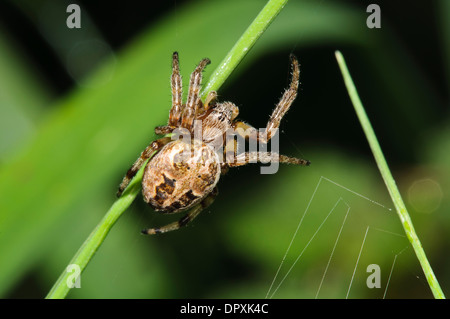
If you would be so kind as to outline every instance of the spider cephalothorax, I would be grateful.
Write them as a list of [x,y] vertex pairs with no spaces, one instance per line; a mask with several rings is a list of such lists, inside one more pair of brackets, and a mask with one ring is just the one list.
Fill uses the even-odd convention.
[[[172,104],[167,125],[154,128],[157,135],[172,134],[154,141],[144,150],[125,176],[116,195],[121,195],[131,180],[147,159],[151,157],[145,168],[142,182],[143,198],[154,210],[166,213],[172,213],[189,210],[187,214],[180,220],[162,227],[143,230],[143,234],[152,234],[161,233],[177,229],[191,221],[204,209],[211,204],[217,194],[217,184],[221,175],[231,167],[241,166],[251,162],[275,162],[302,165],[309,165],[309,161],[268,152],[256,151],[237,152],[237,141],[228,139],[227,135],[230,131],[247,139],[255,140],[261,143],[267,143],[275,134],[283,117],[296,97],[299,80],[299,67],[297,59],[291,54],[292,70],[292,80],[273,112],[264,131],[260,132],[251,126],[237,119],[239,111],[237,106],[230,102],[218,103],[216,91],[210,91],[204,104],[200,98],[200,89],[203,68],[211,61],[203,58],[191,75],[187,102],[182,104],[182,85],[177,51],[173,55],[173,70],[171,78],[172,96]],[[179,136],[188,137],[179,140]]]

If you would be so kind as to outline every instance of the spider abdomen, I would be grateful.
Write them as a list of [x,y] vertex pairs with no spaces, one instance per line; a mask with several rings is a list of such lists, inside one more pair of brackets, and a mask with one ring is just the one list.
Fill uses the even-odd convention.
[[218,156],[211,147],[204,143],[195,141],[191,144],[178,140],[169,143],[149,161],[145,169],[142,182],[143,196],[145,201],[152,206],[153,209],[167,213],[172,213],[187,209],[198,203],[208,195],[218,182],[220,175],[220,165]]

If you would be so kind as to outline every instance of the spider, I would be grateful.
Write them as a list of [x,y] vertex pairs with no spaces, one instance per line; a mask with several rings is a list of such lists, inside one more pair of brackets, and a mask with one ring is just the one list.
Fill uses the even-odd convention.
[[[230,168],[245,165],[251,162],[276,162],[308,166],[310,161],[269,152],[256,151],[236,153],[236,141],[229,143],[223,142],[225,133],[231,129],[241,135],[246,132],[245,138],[254,140],[266,144],[277,131],[281,120],[288,110],[296,97],[299,81],[299,65],[295,56],[291,54],[292,78],[289,86],[285,91],[269,119],[264,133],[237,119],[239,111],[237,106],[230,102],[218,103],[216,91],[209,92],[204,104],[199,97],[203,70],[210,62],[208,58],[202,59],[190,76],[189,89],[186,103],[182,104],[182,81],[179,69],[178,53],[174,52],[172,58],[172,73],[171,78],[172,104],[167,125],[155,127],[155,134],[165,136],[150,143],[128,171],[119,187],[117,197],[121,195],[129,183],[148,158],[152,157],[146,165],[142,181],[142,192],[144,200],[156,211],[164,213],[175,213],[187,210],[186,215],[179,220],[158,228],[145,229],[141,232],[148,235],[173,231],[189,223],[213,202],[218,193],[217,186],[220,176]],[[166,136],[178,130],[186,132],[195,138],[188,141]],[[213,144],[221,140],[223,148],[217,149]],[[201,131],[201,138],[196,137],[195,131]],[[227,161],[219,160],[222,155],[226,155]]]

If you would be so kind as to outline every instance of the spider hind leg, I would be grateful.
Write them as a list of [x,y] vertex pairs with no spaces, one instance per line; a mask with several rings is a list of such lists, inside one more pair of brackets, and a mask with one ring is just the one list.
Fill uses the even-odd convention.
[[[310,161],[304,159],[282,155],[277,153],[269,152],[245,152],[230,158],[233,159],[226,164],[230,167],[235,167],[247,165],[249,163],[261,162],[266,163],[271,162],[275,162],[287,164],[291,164],[303,166],[310,166]],[[230,157],[227,158],[229,161]]]
[[206,197],[200,203],[195,206],[185,215],[179,220],[158,228],[152,228],[141,230],[142,234],[149,235],[164,233],[175,230],[177,230],[182,227],[185,226],[193,220],[205,209],[212,204],[216,197],[218,193],[217,187],[215,187],[211,193]]

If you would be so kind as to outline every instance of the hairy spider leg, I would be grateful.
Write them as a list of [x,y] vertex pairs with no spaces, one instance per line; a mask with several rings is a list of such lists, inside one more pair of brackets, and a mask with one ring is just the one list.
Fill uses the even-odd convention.
[[[265,144],[274,136],[278,129],[281,121],[284,116],[289,109],[296,97],[299,83],[299,66],[298,61],[294,55],[291,55],[292,78],[289,88],[285,90],[285,91],[269,119],[264,133],[262,134],[255,128],[245,122],[239,121],[234,122],[233,126],[236,132],[243,137],[247,138],[255,139]],[[227,163],[229,167],[235,167],[245,165],[251,162],[276,162],[306,166],[310,165],[310,161],[299,158],[291,157],[269,152],[247,152],[236,155],[235,151],[236,147],[226,147],[226,153]]]
[[304,166],[310,166],[310,161],[304,159],[283,155],[273,152],[264,152],[260,151],[244,152],[237,154],[238,148],[238,144],[237,140],[233,139],[226,141],[224,149],[224,155],[227,162],[221,167],[224,175],[228,170],[228,168],[242,166],[252,163],[260,162],[265,163],[279,163],[299,165]]
[[172,106],[169,113],[169,117],[168,124],[164,126],[159,126],[155,127],[155,134],[160,135],[165,135],[170,133],[174,130],[179,126],[184,107],[182,103],[182,80],[179,68],[179,63],[178,52],[174,52],[172,58],[172,73],[171,78],[172,100]]
[[296,97],[299,83],[299,64],[297,58],[291,54],[290,56],[292,67],[292,77],[290,85],[288,89],[286,89],[283,95],[268,121],[266,128],[266,133],[263,137],[263,143],[265,138],[267,143],[278,128],[281,120],[289,109]]
[[292,53],[290,57],[291,61],[292,73],[292,77],[290,85],[285,91],[273,112],[272,113],[266,126],[265,132],[261,135],[258,130],[257,130],[250,125],[241,121],[234,122],[234,127],[237,132],[241,129],[248,132],[250,132],[246,130],[250,129],[251,133],[248,138],[255,138],[259,141],[266,143],[275,135],[282,119],[291,106],[297,95],[297,91],[299,83],[299,64],[297,59]]
[[200,100],[199,94],[201,85],[202,77],[202,72],[205,67],[211,62],[206,58],[201,60],[197,67],[192,73],[190,79],[189,90],[186,105],[183,110],[181,121],[181,127],[191,130],[194,121],[197,115],[197,111]]
[[236,155],[233,161],[226,164],[230,167],[236,167],[245,165],[251,162],[262,162],[266,163],[271,162],[275,162],[288,164],[292,164],[304,166],[310,166],[310,161],[298,158],[281,155],[276,153],[266,152],[247,152]]
[[127,172],[120,185],[116,195],[120,197],[132,179],[136,174],[142,166],[145,161],[149,158],[156,152],[160,150],[167,144],[172,141],[170,137],[164,137],[154,141],[142,152],[140,156],[135,162],[132,166]]
[[[203,114],[207,111],[215,107],[215,106],[217,102],[217,92],[215,91],[210,91],[208,94],[204,104],[202,102],[199,98],[198,102],[197,113],[199,116]],[[159,126],[155,127],[155,134],[160,135],[165,135],[173,132],[176,128],[176,127],[168,125],[164,125],[166,126]]]
[[182,99],[182,79],[180,74],[179,65],[178,52],[173,52],[172,69],[171,81],[172,97],[172,106],[169,115],[168,127],[169,126],[175,127],[179,125],[179,122],[182,115],[183,110]]
[[215,187],[210,194],[203,199],[200,203],[196,205],[184,216],[179,220],[158,228],[151,228],[142,230],[142,234],[150,235],[169,232],[170,231],[176,230],[184,226],[185,226],[198,216],[200,213],[213,203],[218,193],[217,187]]
[[177,127],[168,126],[169,125],[165,126],[156,126],[154,130],[155,134],[160,135],[164,135],[172,133],[176,128]]
[[[182,100],[182,80],[179,68],[179,61],[178,52],[174,52],[172,62],[172,74],[171,78],[172,98],[172,106],[169,115],[168,125],[155,127],[155,134],[160,135],[165,135],[174,131],[180,124],[186,105],[183,105]],[[192,111],[187,112],[186,117],[185,124],[189,126],[189,122],[194,121],[196,114],[202,114],[215,105],[217,98],[217,91],[210,91],[206,99],[205,104],[204,105],[199,97],[199,93],[202,76],[201,73],[205,66],[210,63],[210,59],[203,59],[191,75],[190,88],[189,90],[188,103],[193,110],[194,114],[192,120],[189,118]],[[191,106],[197,102],[197,106]]]
[[207,111],[215,106],[217,102],[217,99],[218,95],[216,91],[210,91],[207,96],[204,104],[200,101],[199,105],[198,114],[201,114]]

